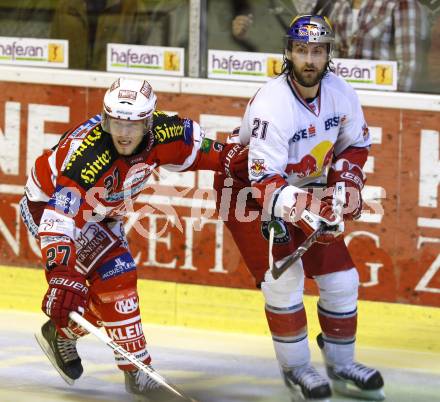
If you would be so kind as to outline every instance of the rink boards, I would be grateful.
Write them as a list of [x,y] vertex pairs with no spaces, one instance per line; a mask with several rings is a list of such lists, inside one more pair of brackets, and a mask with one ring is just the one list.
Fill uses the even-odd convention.
[[[347,225],[345,238],[360,275],[360,299],[365,300],[402,303],[440,307],[440,222],[439,209],[440,157],[440,96],[369,91],[358,91],[370,129],[373,145],[365,168],[368,178],[363,194],[367,211],[359,221]],[[56,143],[62,132],[101,111],[104,89],[118,76],[110,73],[83,71],[57,71],[34,68],[15,68],[0,66],[0,222],[0,246],[1,264],[38,268],[40,251],[34,239],[27,234],[19,215],[18,206],[30,168],[39,154]],[[135,207],[141,209],[154,205],[142,218],[131,216],[126,227],[132,252],[139,270],[139,277],[146,279],[229,288],[254,289],[255,285],[229,233],[215,216],[212,190],[213,172],[166,173],[165,169],[159,169],[160,176],[151,179],[151,186],[136,200]],[[221,139],[239,125],[248,100],[262,84],[200,79],[165,77],[141,77],[149,79],[158,96],[158,105],[161,110],[175,112],[200,122],[208,137]],[[306,284],[308,294],[317,294],[313,286]],[[142,235],[143,230],[154,234],[149,239]],[[172,211],[175,222],[166,221]],[[318,163],[324,156],[318,153],[315,157]]]
[[[264,313],[264,304],[261,292],[256,290],[236,289],[148,280],[139,280],[140,305],[144,323],[167,325],[260,335],[269,334]],[[419,352],[440,353],[440,309],[435,308],[382,302],[359,301],[358,343],[365,347],[412,350]],[[40,311],[41,299],[47,287],[42,269],[35,269],[0,266],[0,310],[16,310],[34,312]],[[316,296],[305,296],[305,306],[308,313],[308,323],[311,339],[320,332],[316,312]]]

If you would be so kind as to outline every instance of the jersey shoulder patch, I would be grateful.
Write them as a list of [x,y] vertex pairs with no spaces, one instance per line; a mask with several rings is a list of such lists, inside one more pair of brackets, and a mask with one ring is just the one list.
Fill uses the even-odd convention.
[[58,142],[58,143],[51,148],[54,151],[59,147],[65,144],[70,140],[75,139],[79,139],[85,136],[90,130],[101,122],[101,115],[97,114],[86,121],[81,123],[75,127],[63,133]]
[[100,124],[89,131],[80,141],[75,151],[71,153],[70,157],[65,166],[63,174],[77,183],[83,188],[87,190],[95,185],[98,180],[112,165],[116,158],[116,154],[111,144],[111,137],[103,131]]
[[165,113],[160,111],[155,111],[153,119],[153,132],[155,145],[168,143],[176,141],[184,141],[187,145],[192,144],[193,138],[193,123],[191,119],[181,118],[177,115],[170,116]]
[[89,131],[94,127],[101,123],[101,116],[102,115],[98,114],[86,121],[82,123],[74,129],[73,129],[69,135],[70,138],[81,138],[88,134]]

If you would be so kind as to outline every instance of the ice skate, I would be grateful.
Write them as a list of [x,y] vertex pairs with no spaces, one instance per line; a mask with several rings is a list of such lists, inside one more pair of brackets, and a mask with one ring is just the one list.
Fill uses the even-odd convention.
[[[133,399],[138,402],[196,402],[195,400],[188,397],[179,390],[174,392],[158,382],[142,370],[136,370],[134,371],[124,371],[125,381],[125,387],[127,392],[133,395]],[[170,384],[174,389],[176,388]]]
[[318,373],[316,369],[310,365],[306,365],[288,370],[283,370],[282,374],[286,385],[292,393],[292,402],[301,401],[328,401],[331,396],[331,389],[328,381]]
[[65,381],[70,385],[73,385],[75,380],[81,376],[83,372],[81,361],[76,349],[76,340],[67,339],[59,336],[53,323],[49,319],[42,327],[40,333],[36,333],[35,337],[40,346],[54,367]]
[[[340,367],[327,364],[326,367],[328,376],[331,379],[333,390],[343,395],[368,400],[382,400],[386,398],[383,390],[384,382],[380,372],[376,369],[367,367],[359,363],[353,362]],[[321,334],[317,339],[319,346],[323,352],[324,346],[324,341]],[[325,360],[325,354],[323,353],[324,358]]]

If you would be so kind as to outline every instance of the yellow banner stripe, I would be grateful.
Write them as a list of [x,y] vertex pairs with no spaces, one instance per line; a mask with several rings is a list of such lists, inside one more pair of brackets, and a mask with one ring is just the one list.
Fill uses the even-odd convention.
[[[260,291],[185,284],[170,282],[146,280],[139,280],[138,285],[143,322],[155,324],[168,325],[261,335],[269,335],[264,312],[264,301]],[[357,339],[360,345],[367,346],[440,353],[440,309],[436,308],[380,302],[360,301],[358,306],[359,318]],[[47,287],[42,269],[36,269],[0,266],[0,309],[5,309],[35,312],[40,310],[41,300]],[[320,332],[316,309],[317,296],[305,296],[304,304],[308,314],[308,326],[311,339]]]

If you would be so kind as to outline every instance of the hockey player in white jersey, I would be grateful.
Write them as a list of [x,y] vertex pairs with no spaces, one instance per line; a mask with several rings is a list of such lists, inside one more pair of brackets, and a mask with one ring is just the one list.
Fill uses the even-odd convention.
[[[246,211],[255,210],[262,213],[262,219],[243,222],[236,216],[239,185],[233,187],[232,207],[225,220],[250,270],[264,294],[266,314],[277,358],[286,384],[294,394],[308,400],[327,400],[331,395],[330,383],[310,363],[306,315],[303,304],[304,277],[314,278],[319,289],[318,316],[322,332],[317,339],[333,389],[341,393],[364,399],[383,400],[383,379],[379,371],[355,362],[354,355],[357,322],[358,274],[342,238],[343,224],[338,216],[332,196],[335,184],[341,182],[345,185],[343,219],[350,220],[359,217],[362,207],[361,191],[365,180],[362,168],[366,160],[371,142],[359,100],[354,90],[331,71],[331,51],[334,40],[334,33],[328,19],[318,16],[303,15],[293,20],[287,33],[283,71],[278,77],[265,84],[249,102],[240,128],[231,139],[249,147],[248,156],[249,177],[256,197],[246,200]],[[301,259],[293,264],[276,280],[268,266],[269,252],[266,253],[270,228],[275,228],[274,244],[270,252],[278,268],[292,253],[323,222],[332,230],[326,231]],[[318,197],[315,190],[311,195],[310,187],[325,189],[325,197]],[[215,188],[220,191],[223,186],[222,177],[216,177]]]

